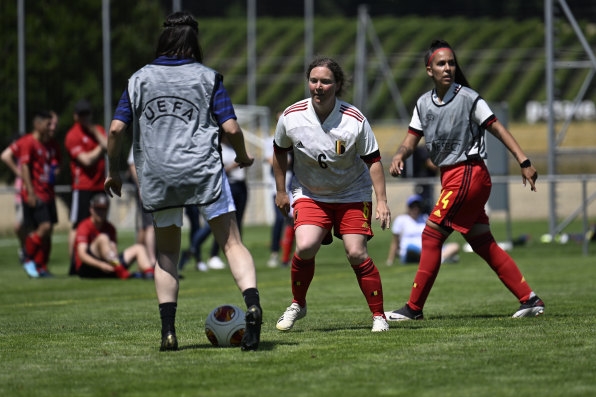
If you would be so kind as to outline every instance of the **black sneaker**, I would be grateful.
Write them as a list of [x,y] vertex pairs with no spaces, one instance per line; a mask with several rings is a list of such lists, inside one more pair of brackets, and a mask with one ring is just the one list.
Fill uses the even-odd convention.
[[424,318],[422,310],[414,310],[410,308],[406,303],[403,307],[397,310],[389,312],[385,312],[386,317],[388,321],[395,321],[416,320],[423,320]]
[[246,351],[257,350],[260,341],[260,337],[262,320],[262,311],[258,306],[254,305],[247,309],[245,318],[246,324],[245,331],[241,343],[241,350]]
[[512,317],[514,318],[529,317],[533,317],[541,315],[544,313],[544,304],[542,300],[538,296],[534,296],[524,303],[522,303],[518,311],[514,313]]
[[176,335],[174,332],[171,331],[166,333],[162,338],[160,349],[160,351],[177,351],[178,349],[178,343]]

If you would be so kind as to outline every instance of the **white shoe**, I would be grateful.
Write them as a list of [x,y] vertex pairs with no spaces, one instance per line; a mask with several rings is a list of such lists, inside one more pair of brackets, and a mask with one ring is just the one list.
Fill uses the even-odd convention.
[[207,272],[209,269],[209,268],[205,262],[201,261],[196,263],[196,270],[203,272]]
[[214,256],[209,259],[207,263],[209,269],[220,270],[225,268],[225,264],[218,256]]
[[277,253],[271,253],[271,254],[267,262],[267,266],[270,268],[275,268],[279,266],[279,262],[278,255]]
[[389,330],[389,326],[387,321],[386,320],[386,319],[381,316],[374,316],[373,319],[373,323],[371,332],[382,332],[387,331]]
[[281,331],[286,331],[290,330],[293,326],[295,321],[305,317],[307,312],[306,304],[303,308],[297,303],[294,302],[289,306],[279,319],[276,325],[276,328]]
[[24,263],[23,268],[27,274],[30,278],[39,278],[40,276],[37,269],[36,264],[32,261],[28,261]]

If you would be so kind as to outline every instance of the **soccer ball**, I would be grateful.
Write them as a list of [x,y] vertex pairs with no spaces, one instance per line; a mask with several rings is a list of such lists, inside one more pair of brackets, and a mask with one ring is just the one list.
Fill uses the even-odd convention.
[[243,310],[236,306],[231,304],[226,304],[218,307],[211,311],[205,322],[205,334],[213,346],[222,347],[239,346],[245,331],[245,314]]

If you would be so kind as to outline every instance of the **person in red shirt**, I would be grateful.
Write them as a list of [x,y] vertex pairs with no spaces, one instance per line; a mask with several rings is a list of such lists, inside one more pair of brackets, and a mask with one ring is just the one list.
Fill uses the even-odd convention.
[[35,113],[33,120],[33,131],[20,139],[14,151],[18,153],[19,172],[22,179],[21,197],[23,205],[24,224],[32,230],[25,238],[25,258],[24,269],[31,278],[52,276],[47,267],[51,249],[51,238],[54,224],[58,222],[54,191],[55,169],[60,160],[60,152],[57,144],[50,136],[52,121],[52,116],[50,112],[40,111]]
[[[22,180],[20,173],[20,166],[18,162],[20,151],[20,142],[23,138],[23,134],[17,134],[12,143],[3,150],[0,156],[2,160],[15,175],[14,185],[15,197],[15,221],[14,230],[19,242],[19,259],[22,264],[24,263],[25,240],[29,231],[25,226],[23,216],[23,209],[21,197]],[[58,123],[58,116],[56,112],[50,110],[51,118],[49,135],[51,144],[56,146],[54,147],[57,155],[59,155],[60,151],[56,143],[52,142]],[[53,173],[50,173],[50,181],[54,180],[59,172],[60,155],[53,161]]]
[[[90,215],[89,208],[91,198],[99,192],[103,192],[103,183],[106,173],[105,151],[107,147],[107,136],[105,130],[102,126],[94,124],[92,120],[92,108],[89,101],[83,99],[75,104],[73,117],[75,122],[65,136],[65,147],[70,157],[70,166],[72,182],[72,195],[70,217],[72,227],[69,237],[69,251],[72,256],[76,229],[79,223]],[[75,274],[73,262],[68,274]]]
[[74,260],[76,272],[81,278],[114,278],[127,279],[132,277],[128,269],[136,260],[140,273],[139,277],[152,280],[154,272],[146,247],[142,244],[136,243],[119,253],[117,243],[117,233],[115,227],[108,220],[109,200],[103,192],[92,197],[90,204],[90,216],[79,223],[75,233]]

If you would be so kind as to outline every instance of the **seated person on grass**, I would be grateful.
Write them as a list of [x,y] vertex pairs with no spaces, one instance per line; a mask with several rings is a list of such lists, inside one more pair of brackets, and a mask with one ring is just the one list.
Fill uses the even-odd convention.
[[99,193],[92,198],[90,205],[90,216],[79,224],[76,230],[74,253],[77,274],[82,278],[114,278],[127,279],[133,277],[128,269],[136,260],[139,270],[139,278],[152,279],[154,271],[145,246],[137,243],[118,253],[116,229],[107,219],[109,204],[107,196],[103,193]]

